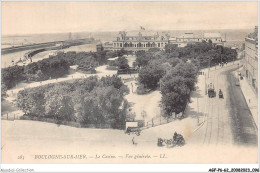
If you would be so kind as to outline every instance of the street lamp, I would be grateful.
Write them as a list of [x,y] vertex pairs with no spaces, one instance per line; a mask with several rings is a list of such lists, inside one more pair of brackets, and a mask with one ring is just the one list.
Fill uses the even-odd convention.
[[210,67],[211,57],[209,57],[209,61],[208,70],[208,77],[209,79],[209,75]]

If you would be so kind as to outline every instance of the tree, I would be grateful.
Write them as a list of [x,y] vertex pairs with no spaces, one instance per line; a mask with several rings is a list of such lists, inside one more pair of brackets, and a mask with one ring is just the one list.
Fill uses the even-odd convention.
[[172,53],[177,52],[178,48],[178,44],[167,44],[165,47],[165,52],[168,53]]
[[37,88],[32,88],[19,91],[17,97],[17,106],[26,114],[32,116],[41,117],[39,116],[44,116],[44,106],[45,102],[44,98],[45,88],[43,87],[35,87]]
[[148,65],[140,69],[139,74],[139,75],[138,79],[140,83],[144,85],[145,88],[151,89],[155,89],[158,85],[159,80],[162,78],[165,73],[165,70],[159,65]]
[[25,74],[35,74],[38,69],[38,66],[36,62],[32,62],[34,63],[31,63],[25,66],[24,71]]
[[7,68],[3,68],[1,71],[1,75],[2,79],[1,77],[3,83],[7,88],[8,89],[9,89],[13,87],[18,83],[25,79],[24,68],[23,66],[19,66],[15,65],[16,66],[11,66]]
[[52,117],[57,120],[64,121],[75,121],[74,112],[74,104],[73,104],[71,96],[67,95],[63,95],[57,91],[56,92],[54,87],[52,91],[47,91],[45,94],[45,101],[46,99],[45,106],[45,113],[48,117]]
[[91,123],[95,124],[106,123],[112,122],[113,126],[115,127],[118,122],[123,123],[125,120],[125,114],[121,114],[124,109],[127,108],[123,106],[123,109],[120,109],[120,108],[124,101],[123,94],[119,93],[117,89],[112,86],[108,86],[106,87],[97,87],[90,92],[91,93],[86,93],[82,98],[81,102],[80,103],[80,110],[81,110],[78,114],[79,120],[80,118],[81,123],[89,124]]
[[121,56],[123,57],[119,57],[116,61],[116,63],[118,67],[118,69],[128,69],[129,68],[128,61],[126,58],[127,57]]
[[95,58],[91,56],[87,56],[89,57],[85,57],[84,59],[81,59],[78,65],[78,69],[83,71],[87,72],[95,70],[95,69],[98,65],[98,63],[95,59]]
[[139,67],[142,66],[146,66],[151,58],[152,57],[147,56],[145,51],[137,51],[136,55],[137,59],[136,57],[136,63]]
[[174,67],[182,61],[178,58],[170,58],[166,60],[168,61],[167,62],[173,67]]
[[177,114],[184,111],[185,107],[190,95],[190,90],[188,86],[186,84],[184,77],[178,76],[172,76],[172,74],[168,74],[162,79],[161,88],[162,96],[162,100],[163,108],[166,114],[164,115],[169,116],[171,116],[174,111]]
[[198,68],[197,66],[193,65],[193,63],[185,63],[181,62],[172,69],[169,73],[173,76],[181,76],[183,77],[186,84],[192,92],[192,90],[195,90],[195,83],[197,82],[197,78]]

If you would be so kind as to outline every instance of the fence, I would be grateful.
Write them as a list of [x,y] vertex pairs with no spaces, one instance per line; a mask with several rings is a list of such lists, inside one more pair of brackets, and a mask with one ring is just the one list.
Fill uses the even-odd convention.
[[20,114],[14,113],[6,113],[8,114],[1,115],[1,120],[10,120],[11,121],[18,120],[20,116],[18,115]]
[[184,118],[185,116],[186,111],[188,104],[189,103],[187,103],[183,112],[182,114],[182,112],[178,114],[175,115],[175,113],[170,117],[163,117],[160,113],[160,115],[153,118],[149,121],[145,122],[143,128],[144,129],[157,126],[169,123],[177,119]]
[[161,116],[152,118],[150,121],[145,122],[143,129],[144,128],[148,128],[157,126],[169,123],[181,117],[182,115],[182,113],[181,113],[177,115],[175,119],[175,115],[170,117],[163,117]]

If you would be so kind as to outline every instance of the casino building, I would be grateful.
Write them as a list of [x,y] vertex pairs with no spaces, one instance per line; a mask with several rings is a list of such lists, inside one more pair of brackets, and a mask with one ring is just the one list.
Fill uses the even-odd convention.
[[142,31],[131,31],[127,32],[123,31],[119,32],[119,33],[116,38],[113,42],[113,49],[114,51],[122,49],[124,49],[128,51],[132,51],[135,52],[140,50],[144,50],[145,51],[151,48],[155,48],[164,49],[165,45],[168,44],[169,39],[169,35],[167,34],[160,34],[157,32],[148,31],[144,30],[140,30]]
[[179,46],[177,47],[184,47],[188,44],[194,44],[192,43],[202,42],[204,39],[207,43],[210,39],[214,44],[223,46],[225,41],[221,38],[221,34],[219,33],[204,33],[202,37],[196,35],[192,33],[185,33],[184,35],[177,37],[170,37],[169,33],[164,33],[164,32],[160,34],[157,32],[149,31],[145,30],[142,30],[138,31],[120,31],[113,42],[110,43],[108,42],[101,44],[97,45],[97,51],[107,50],[114,51],[120,50],[123,49],[129,51],[136,52],[140,50],[142,50],[146,51],[151,48],[155,48],[164,49],[166,44],[175,44]]

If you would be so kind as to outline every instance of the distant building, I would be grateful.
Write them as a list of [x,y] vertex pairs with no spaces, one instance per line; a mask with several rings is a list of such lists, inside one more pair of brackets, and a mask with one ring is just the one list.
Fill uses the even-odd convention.
[[96,45],[96,48],[97,52],[100,52],[104,50],[104,48],[102,44],[103,43],[100,43]]
[[258,26],[255,26],[255,28],[254,32],[250,33],[245,39],[245,54],[244,63],[245,75],[250,84],[250,86],[251,84],[257,93],[258,87],[258,76],[257,78],[258,72]]
[[123,31],[119,32],[119,33],[116,38],[113,42],[113,50],[115,51],[123,49],[129,51],[138,52],[136,51],[143,50],[145,51],[151,48],[155,48],[164,49],[166,44],[168,44],[169,36],[167,33],[160,34],[157,32],[142,30],[140,31],[133,31],[127,32]]
[[198,42],[202,42],[203,40],[207,42],[210,40],[215,44],[217,45],[221,45],[223,46],[225,41],[223,41],[220,33],[204,33],[203,37],[196,36],[195,34],[191,33],[185,33],[185,34],[179,37],[172,37],[169,39],[169,43],[178,45],[178,47],[184,47],[188,45],[189,44],[193,44]]
[[167,33],[162,33],[160,34],[157,32],[143,30],[139,30],[141,31],[128,31],[130,32],[120,31],[119,33],[116,37],[114,41],[111,43],[107,42],[103,44],[97,45],[97,51],[106,50],[110,50],[115,51],[123,49],[127,51],[138,52],[136,51],[142,50],[146,51],[151,48],[155,48],[164,49],[167,44],[177,44],[179,48],[180,47],[184,47],[188,44],[191,44],[204,41],[209,42],[207,41],[211,40],[213,44],[220,45],[224,45],[224,42],[222,38],[220,33],[204,33],[203,37],[201,37],[197,36],[192,33],[186,33],[183,35],[179,37],[172,37]]
[[109,50],[109,51],[113,50],[113,44],[114,43],[106,42],[103,44],[104,50]]

